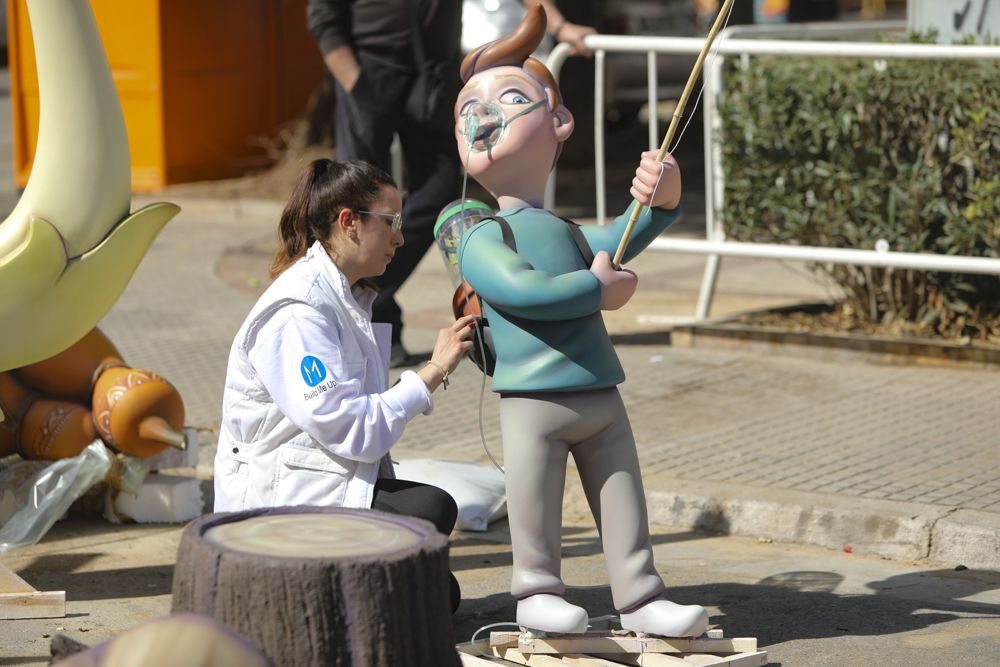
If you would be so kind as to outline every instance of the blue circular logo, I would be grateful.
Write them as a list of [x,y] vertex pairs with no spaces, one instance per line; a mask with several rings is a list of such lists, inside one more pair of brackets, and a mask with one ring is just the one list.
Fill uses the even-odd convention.
[[310,387],[315,387],[326,378],[327,372],[323,363],[317,358],[313,356],[305,356],[300,363],[300,368],[301,374],[306,384]]

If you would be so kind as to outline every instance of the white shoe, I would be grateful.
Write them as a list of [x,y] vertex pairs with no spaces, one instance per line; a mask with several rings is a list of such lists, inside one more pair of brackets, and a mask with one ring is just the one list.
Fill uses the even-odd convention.
[[588,625],[588,613],[582,608],[567,602],[561,596],[541,593],[519,600],[517,604],[516,621],[523,629],[535,630],[553,633],[565,634],[570,633],[584,633]]
[[631,612],[619,614],[622,628],[633,631],[670,637],[697,637],[703,635],[708,626],[708,614],[703,607],[696,605],[679,605],[663,599],[656,599]]

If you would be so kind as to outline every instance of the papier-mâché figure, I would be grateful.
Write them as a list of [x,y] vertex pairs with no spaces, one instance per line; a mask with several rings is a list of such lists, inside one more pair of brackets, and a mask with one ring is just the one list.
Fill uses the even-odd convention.
[[113,306],[160,229],[181,210],[172,203],[151,204],[131,214],[129,150],[124,118],[91,7],[86,0],[59,2],[27,0],[38,76],[39,111],[37,144],[30,178],[15,208],[0,224],[0,357],[0,372],[35,363],[66,350],[90,331]]
[[[622,237],[631,208],[610,226],[577,228],[542,208],[545,183],[563,144],[574,128],[573,115],[563,104],[557,83],[542,63],[528,57],[544,34],[545,12],[536,5],[513,34],[472,51],[462,63],[463,88],[456,102],[456,138],[467,172],[496,197],[501,217],[512,232],[516,250],[503,239],[503,223],[488,218],[464,234],[458,255],[463,276],[483,301],[497,355],[492,388],[501,395],[500,410],[513,558],[512,593],[517,600],[516,622],[524,628],[557,633],[583,633],[589,624],[587,611],[566,601],[560,573],[561,514],[568,453],[572,453],[600,533],[615,606],[625,629],[676,637],[701,635],[707,627],[707,613],[701,606],[676,604],[665,599],[665,586],[654,566],[645,501],[633,433],[617,387],[625,378],[600,312],[620,308],[633,294],[638,280],[632,272],[615,270],[610,259]],[[679,216],[680,171],[671,157],[661,164],[650,151],[642,156],[630,193],[646,207],[634,229],[623,259],[634,257]]]

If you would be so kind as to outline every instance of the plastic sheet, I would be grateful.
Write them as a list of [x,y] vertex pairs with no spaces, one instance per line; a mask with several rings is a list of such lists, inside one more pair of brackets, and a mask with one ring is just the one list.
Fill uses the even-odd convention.
[[[99,440],[86,447],[78,456],[53,462],[35,461],[18,462],[0,472],[0,553],[37,543],[58,519],[67,512],[71,504],[91,488],[105,479],[115,460],[114,454]],[[126,483],[135,484],[137,476],[144,473],[129,472]]]

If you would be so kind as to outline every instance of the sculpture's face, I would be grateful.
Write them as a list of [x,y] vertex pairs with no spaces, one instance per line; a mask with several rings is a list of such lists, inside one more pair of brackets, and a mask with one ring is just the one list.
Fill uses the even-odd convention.
[[572,117],[562,105],[553,110],[549,109],[547,91],[541,84],[519,67],[504,66],[483,71],[471,77],[460,93],[455,106],[456,124],[455,135],[460,156],[469,174],[496,195],[516,195],[521,186],[545,179],[553,164],[559,143],[567,138],[572,130]]

